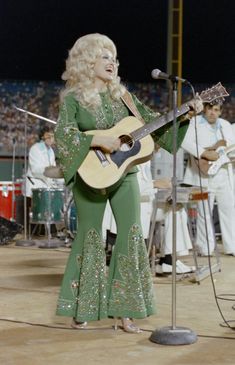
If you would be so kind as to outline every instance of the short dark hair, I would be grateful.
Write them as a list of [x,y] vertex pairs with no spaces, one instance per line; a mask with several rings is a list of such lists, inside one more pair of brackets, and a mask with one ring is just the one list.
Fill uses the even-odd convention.
[[43,126],[40,130],[39,135],[39,139],[42,140],[45,133],[52,133],[54,132],[52,127],[45,125],[47,126]]
[[210,107],[210,108],[214,106],[215,106],[215,105],[220,107],[220,111],[222,109],[223,103],[222,103],[218,101],[214,101],[210,103],[208,102],[203,103],[204,107]]

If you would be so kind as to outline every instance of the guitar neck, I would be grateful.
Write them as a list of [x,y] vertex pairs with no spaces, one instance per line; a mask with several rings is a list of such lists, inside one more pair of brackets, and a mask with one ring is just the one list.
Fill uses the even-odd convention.
[[[174,117],[174,115],[173,111],[171,111],[152,122],[147,124],[131,133],[132,137],[136,140],[138,140],[144,137],[172,121]],[[222,85],[220,82],[219,82],[211,88],[201,92],[200,97],[203,102],[207,102],[210,103],[215,100],[220,99],[224,100],[224,97],[229,96],[229,95],[226,90]],[[188,112],[190,109],[187,103],[186,103],[181,106],[181,107],[176,109],[175,113],[177,118],[178,117]]]
[[[132,136],[134,140],[139,140],[150,134],[156,130],[167,124],[171,121],[173,120],[174,116],[173,110],[162,116],[150,123],[144,125],[131,133],[131,137]],[[184,104],[180,106],[182,107],[176,109],[176,117],[178,117],[188,112],[190,109],[187,103]]]

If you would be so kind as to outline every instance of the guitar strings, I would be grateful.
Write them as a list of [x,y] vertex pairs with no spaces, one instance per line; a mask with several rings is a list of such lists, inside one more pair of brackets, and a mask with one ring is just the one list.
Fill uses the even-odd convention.
[[[214,97],[215,92],[214,90],[218,91],[217,92],[216,97],[215,99],[222,98],[229,95],[226,90],[222,87],[221,83],[218,83],[215,85],[210,89],[201,92],[200,96],[205,102],[208,98],[209,99],[211,92]],[[125,143],[127,145],[132,146],[134,142],[135,142],[141,138],[134,138],[130,133],[130,136],[127,136],[130,138],[128,141],[125,135],[120,137],[119,140],[120,138],[121,143]],[[135,132],[142,129],[142,127],[134,131]],[[163,114],[160,118],[164,117],[164,115]],[[172,112],[171,110],[168,114]],[[193,96],[196,97],[196,94]],[[188,104],[186,103],[185,103],[186,106]],[[184,105],[184,104],[183,104],[181,107]]]

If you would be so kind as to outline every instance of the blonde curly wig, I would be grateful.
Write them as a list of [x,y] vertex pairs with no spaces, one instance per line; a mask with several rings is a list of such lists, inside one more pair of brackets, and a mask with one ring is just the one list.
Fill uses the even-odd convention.
[[[69,55],[66,61],[66,68],[61,78],[66,81],[65,88],[61,93],[61,99],[63,100],[66,95],[73,92],[79,103],[85,107],[95,108],[100,105],[101,101],[98,91],[94,87],[95,74],[93,69],[97,58],[100,57],[104,48],[109,50],[112,54],[114,58],[116,58],[117,52],[114,43],[107,36],[97,33],[89,34],[79,38],[69,52]],[[113,80],[108,83],[108,88],[111,96],[114,100],[118,100],[125,92],[125,87],[120,83],[120,79],[117,75]]]

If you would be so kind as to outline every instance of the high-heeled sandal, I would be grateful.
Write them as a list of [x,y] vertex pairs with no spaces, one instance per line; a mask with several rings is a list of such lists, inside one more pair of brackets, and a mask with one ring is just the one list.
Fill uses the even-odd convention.
[[81,322],[77,321],[74,317],[71,324],[71,326],[72,328],[77,329],[82,329],[86,328],[86,327],[88,323],[86,322]]
[[133,323],[133,320],[127,317],[125,318],[119,318],[115,319],[114,330],[118,330],[119,326],[118,325],[118,321],[120,320],[122,324],[123,325],[119,327],[123,329],[123,331],[124,331],[128,333],[142,333],[143,331]]

